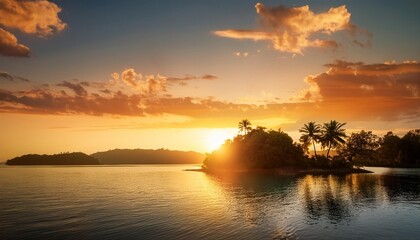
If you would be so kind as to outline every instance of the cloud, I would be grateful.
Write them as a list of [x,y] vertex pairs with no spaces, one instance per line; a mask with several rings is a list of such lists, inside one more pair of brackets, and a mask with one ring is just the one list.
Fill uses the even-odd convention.
[[54,3],[50,2],[47,0],[39,0],[35,1],[31,0],[26,1],[12,0],[0,0],[0,24],[6,27],[20,30],[25,33],[38,35],[44,37],[63,30],[66,26],[58,16],[62,9]]
[[146,81],[141,83],[140,88],[143,92],[144,93],[150,95],[155,95],[162,92],[166,92],[166,79],[158,74],[157,77],[156,77],[152,75],[148,75],[147,77],[146,75]]
[[120,74],[117,72],[112,73],[111,77],[116,84],[121,76],[121,80],[127,85],[146,94],[155,95],[164,92],[166,92],[168,87],[176,84],[182,86],[186,86],[189,81],[196,80],[215,80],[219,77],[210,74],[206,74],[201,76],[196,76],[188,74],[183,77],[169,77],[158,74],[156,75],[145,75],[145,78],[141,73],[137,73],[134,68],[127,68]]
[[[420,63],[413,61],[401,63],[366,64],[361,62],[353,62],[338,61],[325,65],[330,69],[317,75],[307,77],[306,81],[309,85],[308,93],[306,101],[315,100],[315,105],[322,108],[327,108],[339,115],[349,119],[372,119],[388,121],[392,121],[400,119],[415,118],[420,120]],[[311,99],[313,95],[317,98]]]
[[381,97],[392,98],[419,98],[420,82],[420,63],[414,62],[400,63],[366,64],[359,62],[355,63],[342,61],[336,61],[335,63],[325,65],[330,68],[325,72],[309,78],[308,81],[318,86],[320,95],[325,99],[337,99],[361,97],[367,99],[373,99]]
[[[129,86],[120,78],[117,83],[111,79],[112,84],[77,81],[64,81],[57,85],[35,87],[31,86],[26,90],[14,91],[0,88],[0,112],[34,113],[39,114],[60,114],[73,115],[77,114],[96,115],[137,116],[163,116],[167,114],[189,118],[187,122],[167,126],[200,127],[228,127],[242,118],[248,118],[262,123],[269,119],[282,119],[288,123],[287,127],[296,129],[305,121],[316,121],[321,122],[333,119],[344,122],[358,122],[363,121],[379,123],[389,123],[401,121],[414,123],[420,121],[420,63],[413,61],[398,63],[394,62],[371,64],[355,62],[336,61],[326,65],[327,69],[323,72],[315,75],[308,76],[305,80],[308,84],[308,89],[304,89],[293,101],[281,102],[275,99],[264,103],[259,102],[245,103],[226,101],[209,97],[205,98],[172,95],[166,77],[159,75],[147,75],[136,81],[136,87],[128,88],[120,88]],[[68,94],[62,87],[71,90],[75,94]],[[274,129],[285,123],[279,122],[277,126],[271,123]],[[193,79],[189,74],[184,78]]]
[[6,72],[0,72],[0,79],[6,80],[10,82],[31,82],[28,79],[17,76],[12,75]]
[[[84,87],[82,85],[89,85],[87,82],[87,84],[85,82],[80,83],[73,83],[65,81],[64,81],[61,83],[57,84],[57,86],[61,86],[72,90],[77,96],[86,96],[88,94]],[[82,84],[84,83],[86,84]]]
[[4,112],[14,112],[40,114],[75,114],[98,115],[102,115],[107,114],[111,115],[134,116],[143,116],[143,112],[139,105],[141,99],[139,95],[134,95],[130,96],[121,92],[114,93],[110,96],[106,97],[95,94],[91,94],[87,96],[82,95],[70,96],[62,92],[53,91],[50,89],[36,89],[27,91],[13,92],[0,89],[0,109]]
[[[62,9],[54,3],[50,2],[47,0],[28,0],[24,1],[16,0],[0,0],[0,25],[8,29],[15,29],[28,34],[34,34],[40,37],[46,37],[60,31],[64,30],[67,25],[58,16]],[[18,41],[15,36],[10,32],[0,28],[0,54],[4,56],[29,57],[30,53],[30,49],[26,46],[18,43]]]
[[[327,12],[323,12],[317,14],[311,11],[307,5],[300,7],[295,7],[289,8],[284,6],[272,7],[265,7],[262,3],[257,3],[255,7],[258,15],[261,28],[257,30],[231,29],[221,30],[213,32],[218,36],[236,39],[248,39],[256,41],[270,41],[274,49],[280,51],[303,55],[303,50],[308,47],[325,48],[337,48],[339,44],[335,40],[317,38],[313,36],[325,35],[329,37],[332,33],[340,31],[346,31],[353,35],[368,33],[357,29],[359,28],[350,23],[350,14],[345,5],[334,8],[330,8]],[[360,41],[356,41],[358,45],[364,45]]]
[[217,80],[218,78],[218,77],[213,75],[207,74],[204,75],[200,77],[192,75],[186,75],[183,77],[164,77],[168,83],[177,83],[184,86],[187,85],[187,82],[193,80]]
[[[135,69],[131,68],[126,68],[121,74],[121,79],[126,83],[134,87],[137,87],[139,83],[138,81],[142,79],[142,75],[136,73]],[[118,77],[117,73],[114,73],[113,75],[114,79],[118,79]]]
[[23,57],[29,57],[30,55],[30,49],[26,46],[18,43],[17,38],[11,33],[1,28],[0,29],[0,55],[6,56]]
[[217,80],[218,78],[218,77],[213,75],[207,74],[205,76],[204,74],[201,78],[201,79],[206,80]]

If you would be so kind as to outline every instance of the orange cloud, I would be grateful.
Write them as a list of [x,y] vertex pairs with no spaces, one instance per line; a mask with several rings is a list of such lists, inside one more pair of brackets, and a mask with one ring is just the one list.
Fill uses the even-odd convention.
[[[134,87],[137,87],[139,83],[137,82],[142,79],[142,75],[141,74],[137,74],[133,68],[126,68],[121,74],[121,79],[128,84]],[[113,75],[114,79],[118,79],[118,75],[115,75],[118,73],[114,73]]]
[[355,63],[340,61],[336,61],[335,63],[327,64],[329,68],[326,72],[308,78],[307,82],[318,85],[319,93],[325,100],[351,98],[361,98],[373,100],[379,97],[394,98],[402,98],[415,99],[419,100],[420,82],[420,63],[415,62],[397,63],[371,64],[365,64],[361,62]]
[[316,109],[317,114],[324,116],[333,115],[344,119],[355,120],[395,121],[404,120],[410,120],[420,121],[420,97],[419,93],[420,85],[420,64],[414,61],[401,63],[367,64],[360,62],[355,63],[342,61],[337,61],[331,64],[327,64],[328,70],[317,75],[307,77],[306,81],[309,85],[309,89],[301,92],[300,96],[307,96],[300,99],[311,103]]
[[[248,39],[256,41],[264,40],[271,41],[274,48],[279,51],[303,55],[303,50],[308,47],[329,48],[337,48],[339,44],[335,41],[316,38],[313,38],[314,33],[318,35],[323,34],[328,36],[335,32],[342,31],[347,31],[353,34],[357,32],[356,26],[350,23],[350,15],[345,5],[335,8],[331,8],[326,12],[316,14],[310,10],[308,5],[300,7],[289,8],[282,6],[272,8],[263,6],[260,2],[255,5],[257,14],[259,15],[262,29],[258,30],[243,30],[231,29],[216,31],[213,34],[223,37],[238,39]],[[358,41],[359,45],[364,45]]]
[[0,54],[6,56],[25,57],[29,57],[30,55],[30,49],[26,46],[18,43],[18,42],[15,36],[9,32],[4,30],[5,29],[0,28]]
[[[0,25],[9,29],[15,29],[28,34],[33,34],[44,37],[54,34],[53,33],[62,31],[67,26],[58,16],[62,9],[54,3],[50,2],[47,0],[29,0],[25,1],[13,0],[0,0]],[[28,57],[30,54],[30,49],[26,46],[19,44],[15,36],[2,28],[0,28],[0,54],[6,56]]]
[[[188,81],[197,80],[216,80],[217,76],[206,74],[200,77],[188,74],[183,77],[167,77],[159,74],[155,75],[146,75],[144,78],[141,73],[137,73],[134,68],[126,68],[121,74],[121,80],[125,83],[133,88],[133,90],[137,90],[144,94],[155,95],[164,92],[166,92],[168,87],[177,84],[181,86],[187,85]],[[110,75],[114,82],[118,82],[120,78],[120,73],[115,72]]]
[[44,37],[63,30],[66,26],[58,16],[62,9],[54,3],[50,2],[47,0],[27,1],[11,0],[0,0],[0,24],[6,27],[17,29],[25,33],[38,35]]

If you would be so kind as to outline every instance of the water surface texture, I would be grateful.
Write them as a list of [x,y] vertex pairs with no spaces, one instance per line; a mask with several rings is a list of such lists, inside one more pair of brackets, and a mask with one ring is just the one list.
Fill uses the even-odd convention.
[[343,176],[312,176],[282,176],[266,174],[251,175],[237,174],[215,176],[204,173],[181,171],[196,166],[176,165],[135,165],[137,166],[56,167],[40,166],[34,167],[22,166],[16,167],[0,166],[0,239],[188,239],[410,239],[417,239],[420,235],[420,169],[402,169],[370,168],[375,174],[354,174]]

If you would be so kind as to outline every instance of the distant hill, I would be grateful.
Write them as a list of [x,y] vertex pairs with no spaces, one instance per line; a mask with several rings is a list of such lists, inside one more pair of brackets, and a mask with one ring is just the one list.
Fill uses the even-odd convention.
[[73,153],[65,153],[50,155],[45,155],[31,154],[25,155],[11,159],[6,162],[6,165],[97,165],[101,163],[93,157],[81,152],[75,152]]
[[100,163],[105,164],[201,164],[205,156],[201,153],[190,151],[178,151],[162,149],[153,150],[149,149],[116,149],[92,154],[90,155],[97,159],[98,159]]

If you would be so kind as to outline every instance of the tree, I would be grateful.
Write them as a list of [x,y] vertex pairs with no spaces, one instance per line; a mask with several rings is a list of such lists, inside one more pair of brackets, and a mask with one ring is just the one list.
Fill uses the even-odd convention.
[[405,167],[410,167],[415,166],[420,164],[420,129],[410,130],[405,136],[401,138],[400,146],[401,152],[401,165]]
[[227,141],[222,147],[214,151],[208,155],[203,164],[205,169],[213,170],[214,169],[265,169],[285,167],[300,168],[305,167],[305,158],[304,153],[301,147],[293,142],[293,139],[286,133],[282,131],[267,130],[263,128],[257,128],[251,130],[249,133],[243,136],[238,136],[231,141]]
[[245,120],[240,121],[238,125],[239,133],[243,133],[245,135],[252,130],[251,123],[248,119],[243,119]]
[[401,143],[401,139],[399,136],[395,135],[390,131],[381,139],[380,143],[380,147],[378,150],[378,160],[380,161],[380,165],[391,166],[396,166],[400,164],[400,159],[401,151],[400,147]]
[[359,164],[367,163],[371,162],[374,158],[375,152],[379,146],[379,140],[378,136],[374,134],[370,131],[367,132],[363,130],[357,133],[353,133],[348,137],[346,142],[344,146],[340,151],[340,155],[344,156],[344,157],[348,163],[353,163],[356,158]]
[[322,130],[321,143],[323,148],[327,147],[328,148],[326,158],[327,156],[328,159],[331,148],[335,148],[346,142],[345,141],[344,139],[346,136],[345,131],[346,130],[341,128],[347,123],[340,123],[334,120],[332,120],[328,123],[324,123]]
[[321,127],[320,125],[315,123],[316,122],[310,122],[306,124],[304,124],[304,125],[300,130],[299,128],[299,132],[303,133],[301,137],[300,136],[300,141],[302,142],[304,146],[309,146],[307,145],[312,144],[314,149],[315,160],[317,160],[317,156],[315,143],[319,141],[321,137]]

